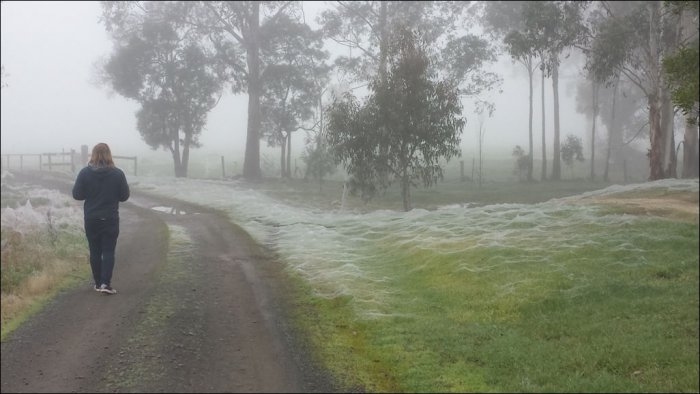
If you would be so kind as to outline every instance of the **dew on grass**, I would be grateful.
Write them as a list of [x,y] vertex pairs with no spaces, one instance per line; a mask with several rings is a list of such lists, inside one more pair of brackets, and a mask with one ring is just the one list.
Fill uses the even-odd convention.
[[[388,298],[402,296],[393,292],[390,282],[395,275],[419,272],[439,264],[457,275],[483,275],[495,272],[516,275],[527,272],[525,267],[537,267],[538,271],[566,275],[579,264],[604,264],[599,261],[589,261],[585,255],[591,251],[606,250],[612,255],[602,268],[643,266],[647,264],[645,242],[631,242],[627,230],[631,225],[650,218],[624,214],[608,214],[595,205],[572,204],[570,200],[631,191],[650,190],[654,188],[698,191],[698,180],[667,180],[634,185],[612,186],[602,190],[536,204],[500,204],[481,206],[466,204],[453,204],[433,210],[415,209],[409,212],[382,210],[369,213],[356,213],[288,205],[236,182],[207,180],[140,178],[139,185],[148,185],[151,192],[221,209],[228,213],[231,220],[240,225],[255,239],[281,256],[288,266],[307,280],[318,296],[328,298],[350,296],[359,313],[367,318],[391,315],[386,309]],[[525,278],[520,283],[505,280],[499,284],[504,295],[516,292],[530,284]],[[657,234],[636,234],[658,240],[671,235]],[[557,255],[567,255],[568,263],[563,265]],[[586,288],[585,282],[572,288]],[[414,261],[416,256],[426,257],[421,261]],[[612,254],[621,254],[624,258],[615,258]],[[406,259],[411,260],[411,266],[405,266]],[[575,295],[576,291],[570,290],[565,293]]]
[[83,217],[82,202],[76,201],[57,190],[41,188],[32,185],[11,183],[12,176],[3,173],[2,180],[3,199],[12,200],[15,204],[3,204],[0,220],[3,231],[14,231],[21,234],[48,230],[50,226],[54,229],[58,229],[76,234],[80,234],[83,230]]

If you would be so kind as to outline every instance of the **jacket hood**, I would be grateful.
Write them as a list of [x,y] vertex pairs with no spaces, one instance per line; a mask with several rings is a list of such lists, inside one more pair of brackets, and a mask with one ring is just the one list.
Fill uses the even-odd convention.
[[88,164],[88,166],[94,173],[99,174],[106,174],[110,172],[115,168],[101,165],[98,165]]

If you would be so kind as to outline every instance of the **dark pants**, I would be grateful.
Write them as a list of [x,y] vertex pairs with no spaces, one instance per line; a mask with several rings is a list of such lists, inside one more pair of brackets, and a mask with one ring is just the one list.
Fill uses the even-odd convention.
[[90,251],[90,263],[94,280],[97,286],[104,284],[110,286],[115,260],[115,251],[117,240],[119,233],[119,218],[111,219],[95,219],[85,220],[85,229]]

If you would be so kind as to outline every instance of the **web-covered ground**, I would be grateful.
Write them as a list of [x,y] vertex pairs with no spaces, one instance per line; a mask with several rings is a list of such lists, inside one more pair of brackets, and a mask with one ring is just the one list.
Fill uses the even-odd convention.
[[23,234],[47,229],[51,225],[55,230],[68,231],[76,234],[83,231],[83,219],[82,202],[76,201],[69,196],[54,189],[42,188],[24,183],[13,182],[13,173],[4,170],[1,175],[2,205],[1,224],[3,231],[13,231]]
[[[369,317],[386,315],[385,299],[393,290],[383,284],[389,279],[386,273],[394,271],[390,266],[400,264],[396,257],[416,252],[425,255],[425,267],[438,261],[458,273],[503,270],[523,264],[536,262],[544,270],[563,270],[550,251],[569,250],[573,255],[588,248],[603,248],[616,257],[610,264],[633,265],[644,264],[647,250],[629,241],[630,234],[625,230],[632,223],[651,219],[647,216],[609,212],[599,204],[580,204],[581,200],[609,198],[626,193],[651,192],[656,190],[698,192],[698,180],[667,180],[622,186],[618,185],[572,197],[552,200],[536,204],[503,204],[474,207],[463,204],[444,206],[435,210],[414,209],[408,213],[384,210],[361,214],[339,210],[333,211],[289,205],[273,199],[238,182],[209,180],[137,178],[133,187],[147,192],[222,209],[258,241],[276,251],[291,268],[307,279],[320,296],[334,297],[340,295],[352,297],[362,315]],[[469,257],[486,251],[493,252],[487,261],[475,261]],[[660,241],[665,234],[641,234]]]

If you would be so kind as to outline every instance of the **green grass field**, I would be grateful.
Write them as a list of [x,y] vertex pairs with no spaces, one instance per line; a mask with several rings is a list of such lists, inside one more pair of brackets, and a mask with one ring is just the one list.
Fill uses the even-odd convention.
[[[584,182],[492,183],[480,188],[454,181],[432,190],[414,192],[414,205],[428,210],[441,205],[470,203],[482,212],[449,219],[445,238],[438,235],[446,228],[405,231],[409,223],[383,226],[380,240],[364,245],[362,261],[354,262],[374,281],[381,277],[381,285],[360,291],[371,292],[373,288],[383,294],[372,316],[367,316],[367,303],[353,295],[322,296],[308,287],[296,299],[297,320],[312,340],[320,356],[349,388],[388,392],[698,392],[698,298],[698,220],[674,220],[673,215],[650,215],[646,213],[588,205],[536,203],[606,187],[601,183]],[[257,189],[296,206],[333,206],[341,184],[329,182],[326,193],[311,192],[299,181],[261,183]],[[352,210],[400,209],[400,201],[389,194],[365,206],[357,199],[346,202]],[[626,192],[623,197],[671,196],[697,205],[697,193],[653,190],[646,192]],[[486,203],[525,203],[517,206],[491,206]]]

